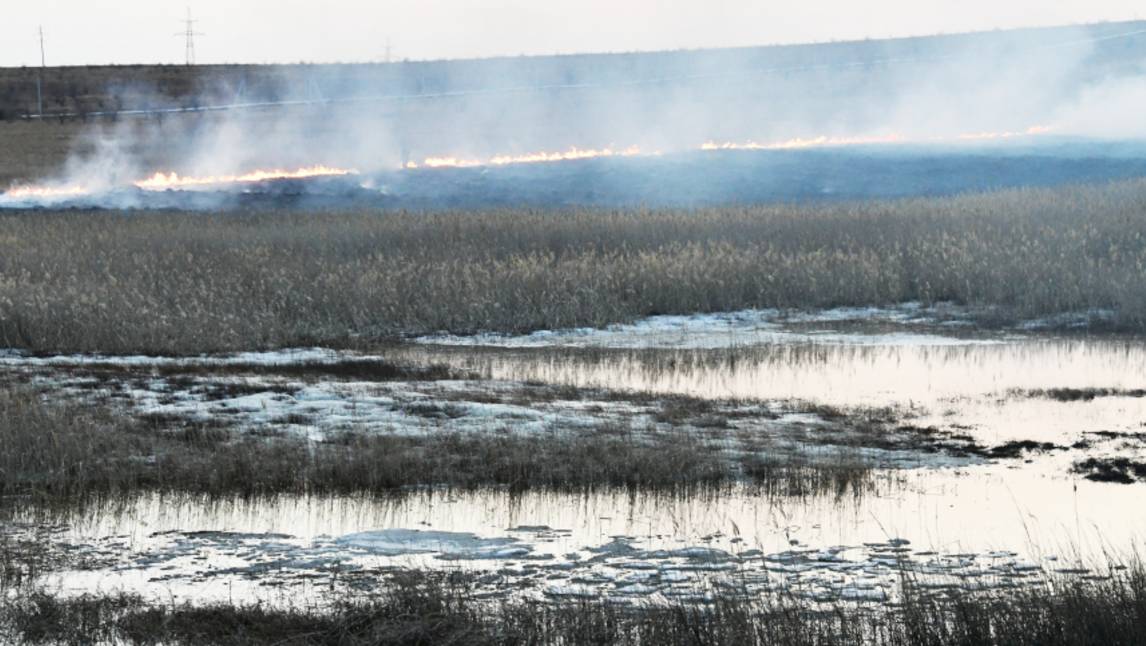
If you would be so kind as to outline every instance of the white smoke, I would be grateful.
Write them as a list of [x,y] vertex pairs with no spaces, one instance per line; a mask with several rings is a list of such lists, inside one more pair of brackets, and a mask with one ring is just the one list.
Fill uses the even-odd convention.
[[[783,48],[394,64],[371,77],[369,69],[328,67],[295,68],[257,96],[238,96],[232,79],[201,89],[199,101],[212,103],[313,100],[308,104],[205,113],[121,118],[117,123],[91,126],[60,174],[46,183],[104,191],[129,185],[158,171],[201,176],[243,173],[258,168],[290,169],[318,165],[373,171],[398,169],[406,160],[440,155],[473,158],[584,148],[637,146],[646,151],[691,151],[707,141],[779,141],[799,137],[867,137],[893,134],[920,141],[969,133],[1022,131],[1033,126],[1053,126],[1058,135],[1115,138],[1146,136],[1146,33],[1146,25],[1128,24]],[[143,99],[141,87],[123,89],[136,105],[170,105],[170,98]],[[130,206],[130,191],[119,199]]]

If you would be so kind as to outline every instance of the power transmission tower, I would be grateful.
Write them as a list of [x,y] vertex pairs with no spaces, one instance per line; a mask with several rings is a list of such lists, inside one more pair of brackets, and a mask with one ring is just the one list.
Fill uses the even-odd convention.
[[46,61],[44,41],[44,33],[41,25],[38,31],[41,56],[41,67],[37,79],[37,116],[42,118],[43,114],[43,78],[46,65]]
[[187,7],[187,18],[183,20],[185,27],[184,31],[174,34],[177,36],[183,36],[185,39],[185,64],[190,66],[195,64],[195,51],[194,40],[195,36],[202,36],[206,34],[194,31],[194,24],[199,21],[192,19],[191,9]]

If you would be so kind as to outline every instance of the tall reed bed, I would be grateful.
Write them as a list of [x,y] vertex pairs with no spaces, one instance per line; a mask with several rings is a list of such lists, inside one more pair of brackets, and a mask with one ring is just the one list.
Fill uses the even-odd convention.
[[518,210],[418,213],[357,212],[129,213],[42,212],[0,215],[0,345],[38,351],[193,353],[307,344],[337,345],[426,332],[526,331],[569,326],[597,326],[660,313],[705,312],[755,307],[810,308],[920,300],[993,306],[997,317],[1031,317],[1096,308],[1114,310],[1113,326],[1141,332],[1146,324],[1146,180],[1097,186],[1011,191],[946,198],[800,206],[778,205],[695,210]]

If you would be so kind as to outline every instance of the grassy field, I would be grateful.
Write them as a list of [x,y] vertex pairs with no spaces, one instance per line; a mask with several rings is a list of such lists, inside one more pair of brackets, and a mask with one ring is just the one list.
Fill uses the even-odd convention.
[[373,65],[345,66],[321,65],[92,65],[87,66],[38,68],[34,67],[0,68],[0,117],[14,120],[37,111],[37,83],[41,78],[45,114],[78,113],[184,107],[221,102],[220,92],[238,93],[240,86],[248,99],[271,100],[284,97],[281,92],[292,89],[295,79],[312,77],[334,79],[347,74],[382,79],[393,75],[395,66]]
[[575,326],[599,326],[654,314],[724,311],[755,307],[801,308],[944,301],[993,307],[994,318],[1035,317],[1070,311],[1109,307],[1116,327],[1136,332],[1146,328],[1146,181],[879,203],[728,208],[697,211],[513,211],[434,213],[120,213],[44,212],[0,215],[0,345],[34,351],[190,353],[304,345],[366,345],[382,339],[433,332],[515,332]]
[[[647,52],[508,57],[470,60],[397,61],[390,63],[294,64],[272,65],[229,64],[217,65],[99,65],[39,68],[35,67],[0,68],[0,120],[36,113],[37,79],[42,80],[45,114],[170,107],[230,102],[237,98],[261,101],[315,97],[314,89],[327,98],[357,93],[366,88],[400,94],[444,92],[486,87],[497,82],[521,85],[538,85],[602,81],[630,82],[634,80],[742,68],[753,70],[802,66],[812,61],[820,65],[843,64],[890,58],[937,57],[974,48],[1043,46],[1090,37],[1095,39],[1089,65],[1098,77],[1133,63],[1142,46],[1138,41],[1107,37],[1141,29],[1142,22],[1114,22],[1076,26],[1010,30],[904,38],[795,45]],[[864,71],[868,78],[879,78],[879,65],[874,74]]]
[[61,171],[78,137],[85,126],[80,123],[56,124],[51,125],[27,122],[0,123],[0,139],[3,143],[4,154],[0,156],[0,190],[6,189],[12,184],[48,176]]

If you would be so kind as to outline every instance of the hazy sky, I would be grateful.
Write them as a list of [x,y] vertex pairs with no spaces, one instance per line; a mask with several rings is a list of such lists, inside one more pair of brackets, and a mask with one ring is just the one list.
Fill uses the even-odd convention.
[[425,59],[604,51],[624,51],[841,40],[1111,20],[1146,18],[1146,2],[1139,0],[791,0],[787,2],[739,0],[407,0],[400,1],[334,0],[120,0],[98,2],[87,0],[5,0],[0,27],[0,67],[39,64],[37,27],[44,25],[48,64],[183,62],[184,40],[176,35],[189,3],[203,35],[195,40],[198,63],[383,61],[389,39],[394,58]]

